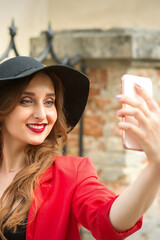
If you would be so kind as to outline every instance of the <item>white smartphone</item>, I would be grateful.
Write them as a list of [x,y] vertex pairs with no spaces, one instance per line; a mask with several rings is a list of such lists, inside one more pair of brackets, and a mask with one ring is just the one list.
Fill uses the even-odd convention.
[[[137,94],[134,86],[135,84],[136,83],[144,88],[151,97],[153,95],[152,86],[152,82],[150,78],[142,77],[133,75],[125,74],[121,77],[121,90],[123,95],[126,95],[132,98],[137,98],[141,97]],[[127,149],[135,150],[139,151],[143,151],[140,144],[135,136],[131,132],[127,130],[123,130],[122,133],[122,139],[124,148]],[[137,121],[134,117],[130,116],[126,116],[122,118],[122,121],[125,121],[130,122],[136,125],[137,125]],[[131,106],[124,104],[123,103],[123,107],[131,107]]]

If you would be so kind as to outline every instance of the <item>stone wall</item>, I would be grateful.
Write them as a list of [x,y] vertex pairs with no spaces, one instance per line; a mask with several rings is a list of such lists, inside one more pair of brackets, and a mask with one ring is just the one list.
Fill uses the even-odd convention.
[[[59,57],[63,58],[66,53],[72,58],[78,53],[80,53],[86,66],[86,74],[90,77],[91,83],[91,88],[88,103],[84,115],[84,156],[88,156],[93,160],[99,176],[99,180],[112,190],[118,194],[122,192],[124,188],[134,180],[146,163],[145,155],[141,152],[131,151],[124,150],[122,146],[121,133],[117,128],[117,123],[119,120],[116,116],[116,112],[120,107],[116,100],[115,96],[120,93],[121,89],[120,78],[125,73],[148,77],[152,79],[155,98],[160,104],[160,32],[155,31],[151,31],[124,29],[112,29],[108,31],[95,30],[85,31],[68,31],[57,33],[54,42],[54,47]],[[158,195],[153,205],[144,216],[144,224],[141,230],[127,239],[136,240],[158,240],[160,235],[160,195]],[[68,155],[78,155],[78,137],[79,125],[69,134]],[[39,56],[45,45],[45,38],[43,35],[38,38],[31,40],[31,50],[35,56]],[[86,229],[82,229],[82,239],[87,240],[94,239]],[[51,63],[50,55],[45,64]]]

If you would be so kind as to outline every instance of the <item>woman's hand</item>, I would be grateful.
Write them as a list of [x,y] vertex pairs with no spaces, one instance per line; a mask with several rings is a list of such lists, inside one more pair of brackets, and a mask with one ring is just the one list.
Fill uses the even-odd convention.
[[160,167],[160,150],[159,152],[160,144],[160,109],[158,105],[152,97],[148,95],[144,88],[140,87],[140,86],[135,84],[135,88],[137,93],[140,97],[135,99],[133,99],[127,96],[121,95],[117,95],[117,99],[120,103],[129,105],[131,107],[129,108],[126,107],[121,109],[117,112],[117,116],[121,117],[128,116],[134,116],[138,123],[137,125],[127,122],[120,122],[118,125],[119,129],[131,131],[137,138],[140,143],[142,148],[146,154],[147,157],[150,162],[151,163],[155,164],[156,167]]
[[119,128],[123,130],[128,130],[132,132],[137,138],[140,143],[142,148],[146,154],[149,161],[147,166],[143,170],[134,182],[126,188],[114,202],[112,205],[110,212],[110,219],[111,223],[116,230],[120,232],[125,231],[132,227],[150,206],[153,202],[159,190],[160,182],[160,150],[159,152],[160,144],[160,109],[158,105],[152,97],[148,95],[144,89],[137,85],[135,87],[136,91],[139,96],[135,99],[125,96],[121,95],[117,96],[118,101],[122,104],[126,104],[130,106],[129,108],[127,107],[120,109],[117,113],[118,117],[133,116],[137,121],[137,125],[124,121],[119,123]]

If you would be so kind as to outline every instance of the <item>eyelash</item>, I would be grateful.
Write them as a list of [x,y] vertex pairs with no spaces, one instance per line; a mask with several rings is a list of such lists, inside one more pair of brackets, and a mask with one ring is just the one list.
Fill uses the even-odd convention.
[[[32,104],[34,101],[35,100],[22,98],[20,101],[20,104],[25,105]],[[53,99],[49,100],[45,100],[44,102],[46,106],[47,105],[49,107],[55,104],[55,100]]]
[[20,102],[20,104],[25,104],[32,103],[32,101],[30,100],[25,99],[21,99]]
[[47,106],[51,106],[55,104],[55,101],[53,100],[48,100],[44,102],[47,103]]

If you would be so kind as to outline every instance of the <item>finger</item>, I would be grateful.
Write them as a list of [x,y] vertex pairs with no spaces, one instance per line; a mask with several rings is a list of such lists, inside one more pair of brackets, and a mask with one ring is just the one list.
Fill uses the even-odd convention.
[[120,130],[124,130],[129,132],[139,139],[141,141],[139,142],[143,141],[142,142],[144,141],[144,136],[143,132],[138,126],[133,124],[129,122],[120,122],[118,123],[118,127]]
[[117,111],[117,113],[116,113],[118,117],[122,117],[131,116],[135,118],[140,124],[146,125],[148,120],[148,118],[146,118],[146,117],[139,109],[135,108],[131,108],[131,107],[129,108],[125,107],[127,108],[122,108],[122,109]]
[[116,97],[118,101],[122,104],[124,108],[129,108],[130,106],[134,108],[138,108],[140,110],[144,113],[144,115],[148,117],[149,114],[149,110],[146,104],[144,104],[144,100],[141,98],[132,98],[128,96],[124,95],[117,95]]
[[152,96],[150,96],[144,88],[137,84],[135,84],[135,87],[136,91],[138,94],[139,95],[143,98],[146,103],[148,107],[151,111],[155,111],[159,110],[159,107],[155,100],[154,100]]

